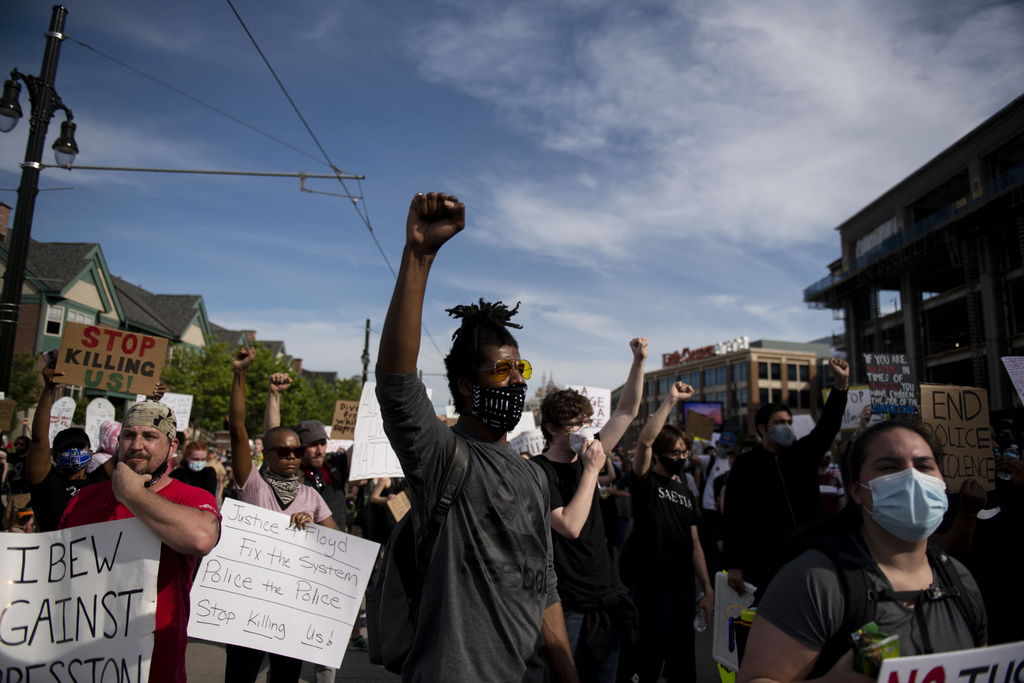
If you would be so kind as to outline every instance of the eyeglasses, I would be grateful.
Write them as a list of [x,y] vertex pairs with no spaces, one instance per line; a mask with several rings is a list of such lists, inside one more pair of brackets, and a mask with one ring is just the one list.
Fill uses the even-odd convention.
[[296,459],[296,460],[301,459],[305,452],[305,447],[301,446],[293,448],[283,446],[279,446],[274,449],[279,460]]
[[504,359],[496,362],[493,367],[480,369],[479,372],[488,372],[498,381],[503,381],[509,377],[514,367],[524,379],[530,379],[532,372],[532,366],[529,361],[521,359],[516,361]]
[[560,426],[569,434],[574,433],[585,427],[589,427],[593,425],[593,421],[589,419],[587,420],[579,421],[568,423],[562,423]]
[[689,457],[692,451],[688,450],[683,451],[677,450],[673,450],[667,452],[663,454],[662,453],[663,457],[668,457],[674,459],[686,458]]

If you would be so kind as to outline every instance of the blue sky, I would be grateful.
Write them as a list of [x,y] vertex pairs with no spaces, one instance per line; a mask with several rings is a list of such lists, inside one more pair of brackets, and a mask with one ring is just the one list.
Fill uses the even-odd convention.
[[[1024,70],[1024,3],[931,1],[541,2],[373,2],[233,0],[238,11],[332,162],[346,172],[362,174],[362,202],[386,258],[398,268],[408,201],[419,190],[455,193],[467,204],[468,227],[439,254],[427,294],[421,365],[438,405],[447,397],[442,361],[455,326],[442,309],[479,298],[521,301],[521,355],[556,383],[616,387],[628,373],[630,337],[649,336],[653,369],[664,353],[741,336],[806,341],[843,330],[830,311],[808,310],[801,293],[840,255],[837,225],[1021,94]],[[299,180],[46,170],[40,188],[75,187],[38,195],[32,235],[40,241],[99,242],[112,272],[155,293],[203,295],[211,320],[230,329],[256,329],[263,339],[278,339],[310,369],[360,373],[365,319],[371,318],[371,365],[394,281],[384,258],[348,198],[299,192]],[[81,165],[325,173],[321,152],[281,91],[226,2],[69,0],[65,34],[95,49],[64,41],[56,89],[75,114]],[[38,74],[52,2],[4,2],[0,30],[0,70]],[[0,188],[16,188],[28,130],[25,118],[12,133],[0,135]],[[298,152],[127,70],[94,51],[113,57],[304,152]],[[343,192],[337,181],[308,183],[322,192]],[[44,162],[59,131],[60,115],[51,125]],[[0,191],[0,200],[15,204],[16,193]]]

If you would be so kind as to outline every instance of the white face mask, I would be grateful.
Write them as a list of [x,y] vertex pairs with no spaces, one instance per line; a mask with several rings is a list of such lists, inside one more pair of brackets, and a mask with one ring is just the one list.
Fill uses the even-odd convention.
[[792,426],[791,425],[774,425],[769,428],[768,437],[784,448],[789,447],[796,440],[796,436]]
[[595,432],[591,426],[585,426],[575,432],[569,434],[569,443],[570,447],[577,455],[581,455],[595,438]]
[[188,466],[191,471],[196,472],[202,471],[206,466],[206,462],[204,461],[188,460]]

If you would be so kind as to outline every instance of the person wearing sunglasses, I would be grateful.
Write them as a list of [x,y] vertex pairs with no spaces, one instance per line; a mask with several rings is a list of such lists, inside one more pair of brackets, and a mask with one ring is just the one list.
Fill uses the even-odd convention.
[[526,397],[526,382],[532,375],[532,365],[520,356],[518,344],[508,328],[522,328],[511,319],[519,309],[484,301],[447,310],[461,322],[445,364],[450,393],[460,418],[452,429],[438,419],[417,372],[423,302],[428,275],[439,249],[465,227],[465,207],[454,195],[416,194],[407,215],[406,240],[399,273],[381,336],[376,373],[376,390],[386,434],[402,466],[410,488],[412,522],[418,533],[427,527],[439,495],[446,464],[455,457],[456,434],[467,442],[469,457],[461,492],[455,499],[434,542],[432,560],[425,566],[415,635],[401,675],[405,681],[542,681],[546,673],[541,650],[545,650],[556,680],[578,681],[569,649],[553,565],[546,478],[540,468],[521,457],[508,445],[506,435],[520,420]]
[[[339,530],[324,499],[313,487],[303,485],[299,464],[306,450],[295,431],[287,427],[277,427],[264,433],[264,469],[255,473],[245,423],[245,390],[246,372],[255,358],[255,349],[250,346],[237,349],[232,360],[233,377],[229,405],[229,428],[231,443],[231,462],[239,499],[243,502],[290,515],[290,524],[302,530],[311,522],[335,530]],[[254,683],[266,653],[238,645],[228,644],[226,648],[225,683]],[[270,669],[267,679],[282,683],[298,681],[303,661],[269,652]]]
[[[639,614],[640,640],[637,655],[640,681],[658,681],[664,671],[669,680],[696,681],[694,630],[695,604],[710,624],[714,601],[714,594],[697,531],[696,496],[680,478],[684,467],[691,455],[693,437],[667,422],[677,404],[693,396],[693,387],[677,380],[664,401],[646,423],[639,437],[632,469],[631,493],[634,516],[634,528],[624,547],[620,561],[620,571],[629,585]],[[698,604],[694,596],[695,576],[703,588],[704,596]]]
[[[554,562],[570,645],[582,681],[616,681],[621,637],[635,638],[636,608],[619,582],[608,548],[598,491],[599,477],[609,461],[602,444],[613,448],[637,415],[641,400],[648,339],[640,337],[629,342],[633,360],[616,410],[605,420],[598,435],[594,433],[592,420],[594,409],[589,400],[572,388],[548,393],[541,405],[541,426],[549,448],[533,460],[546,471],[549,485]],[[600,658],[593,655],[596,650],[604,653]]]

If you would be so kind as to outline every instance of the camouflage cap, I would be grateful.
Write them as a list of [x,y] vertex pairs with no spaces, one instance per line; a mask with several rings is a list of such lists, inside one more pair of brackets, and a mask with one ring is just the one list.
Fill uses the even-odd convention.
[[173,411],[167,404],[146,400],[134,404],[125,412],[122,422],[122,427],[143,426],[153,427],[167,435],[171,441],[176,437],[176,418]]

